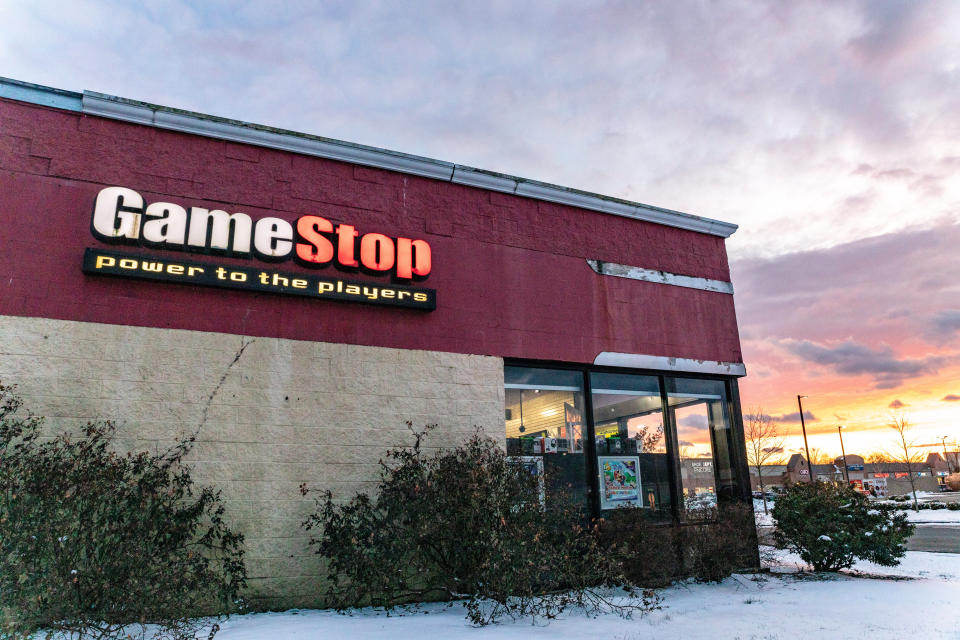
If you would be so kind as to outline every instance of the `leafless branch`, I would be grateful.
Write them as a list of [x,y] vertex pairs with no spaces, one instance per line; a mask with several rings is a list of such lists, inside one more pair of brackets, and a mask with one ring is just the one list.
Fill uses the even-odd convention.
[[914,511],[919,511],[914,475],[913,465],[921,463],[922,454],[912,450],[915,445],[915,440],[909,438],[912,426],[904,412],[891,414],[891,420],[887,425],[896,432],[898,436],[895,448],[896,452],[890,455],[896,462],[905,463],[912,492],[914,507]]
[[763,481],[763,466],[771,461],[780,457],[783,451],[784,438],[780,431],[779,424],[768,415],[764,413],[762,407],[757,406],[744,415],[744,428],[747,451],[748,463],[756,469],[758,476],[765,512],[767,512],[767,504]]

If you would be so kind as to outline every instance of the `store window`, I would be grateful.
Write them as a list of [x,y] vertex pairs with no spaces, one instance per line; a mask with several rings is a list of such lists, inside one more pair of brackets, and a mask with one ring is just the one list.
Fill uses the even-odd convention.
[[679,378],[666,378],[668,405],[671,421],[676,427],[683,507],[688,516],[695,517],[711,513],[715,510],[719,499],[727,499],[736,496],[736,484],[731,458],[731,432],[727,408],[725,386],[722,381]]
[[645,508],[653,519],[667,520],[671,518],[670,468],[659,380],[656,376],[604,373],[591,373],[592,402],[601,510],[627,506]]
[[576,371],[507,366],[505,370],[505,412],[507,453],[531,468],[532,473],[542,473],[545,478],[546,501],[549,505],[551,493],[561,491],[583,506],[587,505],[587,476],[584,449],[584,408],[583,373]]
[[[510,365],[505,367],[505,410],[507,454],[543,479],[540,495],[547,506],[560,495],[584,507],[603,511],[624,506],[638,507],[653,520],[714,518],[718,504],[739,499],[739,487],[728,394],[726,381],[623,372]],[[589,380],[590,398],[585,397],[585,383]]]

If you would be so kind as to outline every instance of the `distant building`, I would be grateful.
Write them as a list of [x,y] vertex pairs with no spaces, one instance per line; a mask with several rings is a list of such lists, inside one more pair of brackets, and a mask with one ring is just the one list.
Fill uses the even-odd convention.
[[[848,481],[859,490],[879,497],[909,494],[911,490],[910,474],[914,474],[913,483],[917,491],[937,492],[945,488],[945,479],[949,474],[951,467],[939,453],[930,453],[924,462],[908,465],[904,463],[866,463],[863,457],[853,454],[846,455],[846,473],[843,457],[836,457],[832,463],[813,465],[814,478],[818,481],[838,483]],[[793,454],[785,465],[766,465],[762,467],[764,489],[774,489],[793,483],[810,481],[810,470],[806,460],[801,454]],[[755,466],[750,466],[751,484],[754,491],[760,491],[760,477]]]

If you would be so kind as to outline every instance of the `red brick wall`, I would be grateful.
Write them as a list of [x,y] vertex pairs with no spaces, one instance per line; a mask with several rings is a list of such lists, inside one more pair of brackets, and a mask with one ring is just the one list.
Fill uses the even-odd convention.
[[[719,280],[730,279],[723,238],[420,177],[173,132],[0,99],[0,315],[29,316],[479,354],[591,363],[601,350],[739,362],[741,357],[732,296],[594,274],[584,260],[594,259]],[[90,233],[90,215],[96,194],[106,185],[136,189],[149,203],[158,200],[249,213],[254,219],[271,214],[291,221],[308,213],[355,225],[359,231],[426,239],[433,247],[433,271],[422,285],[437,289],[438,308],[432,313],[400,309],[83,275],[80,268],[84,247],[101,245]],[[293,272],[308,270],[291,261],[267,266]],[[355,276],[386,283],[387,277]],[[172,254],[150,248],[143,253]]]

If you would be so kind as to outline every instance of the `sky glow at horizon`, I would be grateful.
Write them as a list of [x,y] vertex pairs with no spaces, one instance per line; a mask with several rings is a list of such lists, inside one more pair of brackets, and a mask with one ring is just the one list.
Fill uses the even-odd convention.
[[734,222],[741,228],[727,243],[747,376],[740,384],[744,410],[759,406],[790,431],[789,449],[799,449],[796,394],[807,394],[812,445],[839,456],[836,423],[847,425],[843,441],[849,454],[892,448],[891,411],[902,411],[916,426],[917,444],[939,443],[939,435],[960,441],[960,283],[957,278],[960,212],[960,5],[954,3],[863,0],[856,2],[573,2],[350,2],[228,3],[81,1],[70,3],[14,0],[0,5],[0,75],[69,90],[90,90],[432,157]]

